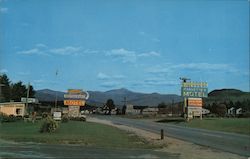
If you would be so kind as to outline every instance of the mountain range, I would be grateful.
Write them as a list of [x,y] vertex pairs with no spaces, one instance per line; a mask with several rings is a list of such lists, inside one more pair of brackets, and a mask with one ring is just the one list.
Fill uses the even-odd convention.
[[[88,92],[90,96],[88,100],[87,99],[87,104],[88,104],[96,106],[101,106],[105,104],[108,99],[113,99],[115,105],[119,106],[123,106],[126,100],[126,103],[141,106],[158,106],[158,104],[163,102],[167,104],[174,102],[176,103],[182,101],[183,101],[183,97],[173,94],[146,93],[144,93],[134,92],[124,88],[120,88],[122,89],[116,89],[103,92],[99,91],[88,91]],[[239,101],[250,100],[250,94],[249,92],[245,92],[235,89],[220,89],[218,90],[214,90],[209,93],[207,98],[204,99],[206,103],[219,102],[232,101],[234,102]],[[57,100],[59,101],[63,101],[65,92],[56,91],[47,89],[42,89],[44,90],[37,90],[35,96],[41,102],[54,102],[57,95]]]
[[[159,103],[164,102],[164,103],[179,102],[183,100],[181,96],[173,94],[169,94],[149,93],[144,93],[134,92],[124,88],[120,88],[122,89],[116,89],[103,92],[99,91],[88,91],[88,92],[90,96],[87,102],[89,104],[98,106],[102,106],[108,99],[112,99],[114,101],[115,105],[122,106],[124,105],[125,101],[129,104],[137,105],[142,106],[157,106]],[[37,90],[35,96],[40,101],[48,102],[49,101],[55,101],[57,95],[57,100],[59,101],[63,101],[65,92],[56,91],[48,89],[44,89],[42,90]]]

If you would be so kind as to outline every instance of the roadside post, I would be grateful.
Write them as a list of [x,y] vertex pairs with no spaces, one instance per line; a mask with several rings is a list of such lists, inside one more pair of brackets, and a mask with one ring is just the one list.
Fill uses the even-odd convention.
[[161,140],[165,139],[164,138],[164,131],[165,130],[161,129]]

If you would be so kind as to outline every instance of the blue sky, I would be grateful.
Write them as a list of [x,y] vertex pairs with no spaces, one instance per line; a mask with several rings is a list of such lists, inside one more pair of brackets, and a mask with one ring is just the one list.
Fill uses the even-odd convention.
[[[12,0],[0,0],[0,45],[0,72],[8,75],[13,82],[22,81],[26,83],[30,82],[37,90],[47,88],[56,90],[65,91],[70,88],[80,88],[86,90],[95,90],[104,91],[119,88],[125,88],[139,92],[180,93],[180,82],[179,77],[188,77],[195,81],[203,81],[208,82],[209,90],[224,88],[234,88],[249,92],[249,0],[224,0],[203,1],[143,0]],[[56,70],[59,71],[56,77]]]

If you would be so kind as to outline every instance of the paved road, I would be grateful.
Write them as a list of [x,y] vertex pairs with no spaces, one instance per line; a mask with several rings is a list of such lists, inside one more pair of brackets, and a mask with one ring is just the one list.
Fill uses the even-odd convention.
[[215,131],[206,130],[202,129],[190,128],[164,123],[157,123],[152,121],[142,120],[130,119],[112,116],[94,116],[100,119],[104,119],[109,120],[116,124],[120,124],[134,127],[146,130],[153,132],[159,133],[161,129],[163,129],[165,133],[166,136],[177,138],[183,140],[184,140],[197,144],[210,147],[229,152],[249,157],[250,155],[250,136],[237,134],[233,133],[230,133]]

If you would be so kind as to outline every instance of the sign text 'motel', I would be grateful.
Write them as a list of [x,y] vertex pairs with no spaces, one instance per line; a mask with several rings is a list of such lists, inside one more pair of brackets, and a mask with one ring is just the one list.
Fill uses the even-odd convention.
[[69,89],[68,92],[68,94],[65,94],[64,97],[64,105],[73,106],[84,106],[86,102],[86,101],[89,97],[89,96],[88,92],[84,91],[80,89]]
[[207,83],[203,82],[186,82],[182,84],[181,93],[182,96],[185,97],[207,97],[208,93]]

